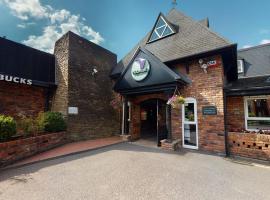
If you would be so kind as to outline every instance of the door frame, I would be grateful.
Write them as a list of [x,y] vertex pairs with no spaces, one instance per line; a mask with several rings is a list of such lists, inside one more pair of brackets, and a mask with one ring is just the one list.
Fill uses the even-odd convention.
[[[167,102],[162,99],[157,98],[157,114],[156,118],[157,124],[156,123],[157,127],[157,146],[161,146],[160,141],[160,136],[164,136],[164,133],[160,132],[164,129],[160,129],[160,125],[159,114],[160,114],[162,109],[160,109],[160,106],[166,106],[166,103]],[[165,134],[166,132],[166,138],[161,138],[161,140],[169,138],[168,137],[168,133],[167,126],[166,124],[166,129]],[[167,118],[167,113],[165,109],[165,117],[164,115],[161,115],[161,119],[162,118],[166,120]],[[167,108],[165,107],[166,110]],[[166,123],[167,125],[167,120]]]
[[[193,103],[194,105],[194,122],[189,122],[191,121],[185,122],[185,104],[182,105],[182,144],[184,148],[194,149],[198,149],[198,134],[199,136],[198,129],[198,124],[197,107],[197,100],[195,98],[190,97],[186,98],[185,99],[185,103]],[[186,124],[195,124],[196,126],[196,144],[197,144],[196,146],[188,145],[185,144],[184,135],[184,125]]]

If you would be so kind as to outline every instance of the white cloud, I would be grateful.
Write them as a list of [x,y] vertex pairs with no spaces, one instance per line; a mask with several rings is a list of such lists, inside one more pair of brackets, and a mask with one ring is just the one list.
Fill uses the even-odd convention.
[[31,22],[27,22],[29,23],[25,23],[17,24],[17,27],[20,28],[24,29],[31,25],[35,25],[37,23]]
[[252,45],[245,45],[241,48],[248,48],[252,47]]
[[47,14],[48,7],[45,7],[40,4],[39,0],[0,0],[8,7],[9,7],[13,15],[23,20],[28,20],[29,18],[30,17],[39,18],[39,19],[47,17],[48,12]]
[[54,49],[54,43],[57,39],[61,37],[61,35],[56,29],[58,28],[55,26],[46,26],[43,31],[42,35],[38,36],[32,35],[29,36],[27,40],[23,40],[22,42],[27,45],[32,47],[40,49],[44,51],[52,53]]
[[259,43],[261,44],[265,44],[270,43],[270,39],[264,39]]
[[52,13],[49,15],[51,22],[52,23],[58,22],[62,22],[63,21],[69,17],[70,17],[70,12],[64,9],[60,10],[57,10]]
[[17,24],[18,29],[19,28],[23,28],[22,29],[26,28],[26,24]]
[[52,53],[54,49],[54,45],[55,41],[61,37],[64,34],[69,31],[71,31],[77,34],[82,35],[89,39],[93,42],[97,44],[98,44],[104,41],[104,40],[101,35],[97,32],[96,32],[90,27],[86,25],[80,21],[80,16],[78,15],[71,15],[67,17],[67,18],[63,23],[59,24],[55,24],[48,26],[44,27],[42,35],[38,36],[33,35],[29,36],[27,40],[22,41],[24,44]]
[[[270,43],[270,39],[264,39],[260,41],[261,46],[262,44],[266,44]],[[241,48],[249,48],[255,46],[253,45],[245,45]]]
[[[60,10],[57,10],[48,5],[43,6],[39,0],[0,0],[0,2],[4,2],[7,7],[9,7],[13,15],[25,21],[30,19],[30,18],[34,20],[45,19],[48,21],[48,25],[44,27],[41,35],[30,35],[27,39],[22,41],[25,44],[41,50],[46,51],[52,53],[54,48],[55,41],[59,39],[62,35],[69,31],[74,32],[84,37],[97,44],[99,44],[104,41],[103,37],[98,32],[94,31],[91,27],[86,24],[86,19],[82,18],[78,15],[71,14],[68,10],[64,9]],[[22,28],[26,28],[31,22],[26,23],[22,23],[17,25],[17,27]]]

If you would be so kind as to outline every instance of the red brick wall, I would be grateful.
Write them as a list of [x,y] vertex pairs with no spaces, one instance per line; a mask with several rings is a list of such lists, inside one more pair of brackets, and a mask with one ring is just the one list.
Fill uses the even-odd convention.
[[245,126],[244,107],[244,101],[243,97],[227,97],[227,118],[228,130],[230,131],[234,131],[234,132],[243,130],[244,128],[245,130]]
[[270,161],[270,135],[268,135],[249,133],[229,132],[229,139],[230,151],[231,155],[238,156],[253,158],[258,159],[266,160]]
[[0,166],[9,164],[16,161],[30,156],[39,152],[41,152],[52,148],[61,144],[65,143],[66,133],[64,132],[59,132],[57,133],[52,133],[24,139],[20,139],[12,141],[0,143]]
[[46,97],[45,93],[45,89],[41,87],[31,86],[20,84],[13,83],[9,83],[4,81],[0,81],[0,112],[1,114],[10,115],[16,118],[20,116],[21,115],[29,116],[33,116],[37,115],[40,111],[44,111],[45,107],[45,101]]
[[[183,88],[180,92],[185,98],[190,97],[194,97],[197,101],[198,125],[199,145],[199,149],[212,152],[223,153],[225,152],[224,131],[224,114],[223,93],[223,89],[224,77],[222,59],[219,55],[210,58],[217,60],[218,66],[212,68],[208,68],[208,72],[205,74],[199,65],[198,60],[193,61],[188,64],[189,68],[189,73],[186,75],[192,80],[191,84]],[[173,138],[178,139],[182,139],[182,113],[181,109],[175,109],[172,113],[173,127],[172,132]],[[217,106],[217,115],[202,115],[202,106]],[[185,66],[186,65],[180,64],[176,65],[176,69],[182,72],[186,73]]]
[[[189,72],[187,75],[193,82],[189,85],[180,89],[180,93],[185,97],[194,97],[197,101],[199,141],[199,149],[212,152],[221,153],[225,153],[224,124],[224,112],[223,91],[224,77],[222,60],[221,56],[216,55],[210,59],[217,59],[218,66],[208,69],[208,73],[204,73],[200,67],[197,59],[189,63]],[[140,137],[140,108],[139,104],[147,99],[156,98],[167,100],[167,97],[163,94],[153,94],[149,95],[145,95],[139,96],[129,99],[132,103],[132,110],[131,117],[130,132],[132,139],[136,139]],[[172,116],[172,133],[173,139],[182,141],[182,108],[175,109],[172,109],[171,118]],[[212,116],[208,115],[202,115],[202,106],[217,106],[217,115]],[[186,73],[186,66],[181,63],[174,67],[182,73]]]

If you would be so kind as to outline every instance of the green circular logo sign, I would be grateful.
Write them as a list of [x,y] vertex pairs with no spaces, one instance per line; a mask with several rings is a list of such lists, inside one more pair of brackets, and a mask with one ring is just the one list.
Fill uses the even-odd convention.
[[134,80],[139,81],[141,81],[145,79],[148,75],[150,71],[150,65],[148,61],[148,60],[141,58],[139,58],[137,59],[133,62],[131,70],[131,74]]

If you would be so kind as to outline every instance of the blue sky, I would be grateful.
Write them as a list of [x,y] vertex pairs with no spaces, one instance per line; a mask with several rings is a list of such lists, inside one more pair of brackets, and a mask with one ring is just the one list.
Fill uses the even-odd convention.
[[[159,12],[167,13],[172,7],[171,0],[70,0],[0,0],[0,36],[7,36],[7,38],[40,49],[47,51],[52,51],[55,40],[68,30],[74,31],[92,41],[110,50],[118,55],[118,60],[124,56],[153,26]],[[198,20],[208,17],[210,21],[210,28],[224,37],[233,42],[238,44],[238,48],[256,45],[263,43],[270,42],[270,0],[264,0],[251,1],[243,0],[178,0],[177,9],[196,20]]]

